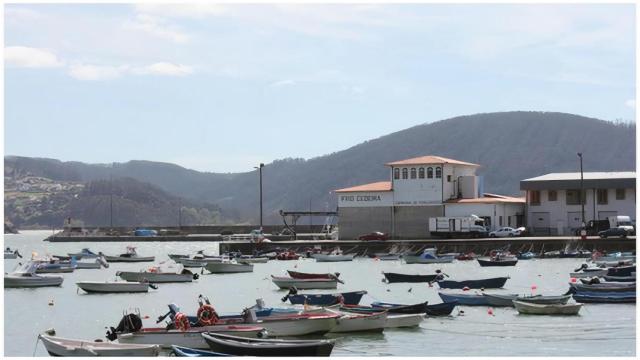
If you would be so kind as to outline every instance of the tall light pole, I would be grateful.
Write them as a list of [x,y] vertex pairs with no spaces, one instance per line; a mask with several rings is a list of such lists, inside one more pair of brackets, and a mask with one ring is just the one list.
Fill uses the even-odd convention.
[[262,231],[263,225],[263,195],[262,174],[262,169],[265,165],[262,163],[260,163],[259,167],[254,167],[254,168],[259,170],[259,187],[260,201],[259,199],[260,205],[260,228]]
[[114,230],[113,229],[113,172],[114,164],[113,162],[111,167],[110,182],[110,231]]
[[[580,160],[580,193],[579,195],[581,207],[581,228],[584,229],[585,225],[585,219],[584,202],[583,195],[584,191],[583,180],[583,162],[582,153],[577,153],[578,156]],[[595,198],[594,201],[595,203]]]

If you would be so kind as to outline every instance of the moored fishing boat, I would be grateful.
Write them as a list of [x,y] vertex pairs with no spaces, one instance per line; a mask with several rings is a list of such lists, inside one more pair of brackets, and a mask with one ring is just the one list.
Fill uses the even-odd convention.
[[389,261],[398,260],[400,259],[400,255],[399,254],[391,253],[375,253],[373,257],[375,259],[377,259],[381,261]]
[[15,259],[18,257],[22,258],[22,256],[16,248],[16,250],[12,250],[8,247],[7,247],[4,252],[4,259]]
[[518,296],[515,300],[523,302],[538,304],[566,304],[571,297],[571,295],[550,296],[548,295],[534,295],[530,296]]
[[288,289],[292,287],[296,287],[298,289],[336,289],[337,287],[338,279],[296,279],[289,277],[282,277],[271,275],[273,283],[281,289]]
[[604,277],[603,275],[604,280],[612,282],[634,282],[636,281],[636,277],[634,276],[611,276],[605,275]]
[[76,283],[79,288],[89,293],[131,293],[148,292],[150,285],[148,282],[112,282],[106,281],[102,282],[96,281],[81,281]]
[[489,305],[487,298],[480,294],[471,294],[451,293],[437,292],[443,302],[452,302],[457,301],[458,305],[479,306],[485,306]]
[[158,356],[160,351],[159,346],[155,345],[127,344],[70,339],[39,334],[38,339],[42,341],[48,353],[52,356],[76,356],[87,357],[91,356],[132,357],[137,356]]
[[579,292],[572,295],[576,301],[583,303],[636,303],[636,292],[607,293],[603,292],[598,293],[594,292]]
[[277,254],[275,258],[278,260],[298,260],[300,257],[300,255],[292,251],[285,251]]
[[161,267],[151,267],[151,268],[137,272],[121,271],[116,272],[116,275],[126,281],[139,282],[147,281],[153,283],[182,282],[191,282],[199,278],[199,275],[186,269],[169,271]]
[[312,340],[293,340],[271,339],[249,339],[209,332],[201,334],[210,348],[214,351],[233,355],[244,356],[273,356],[277,357],[284,356],[329,356],[335,343],[334,339]]
[[102,256],[102,254],[100,253],[96,253],[87,248],[83,248],[80,252],[76,253],[68,253],[69,258],[70,257],[74,257],[78,260],[80,260],[84,258],[97,258]]
[[418,264],[441,263],[452,263],[456,256],[437,256],[435,247],[423,250],[421,254],[410,254],[402,256],[406,264],[413,264],[418,263]]
[[607,274],[605,275],[612,276],[630,276],[633,274],[632,273],[636,272],[636,268],[635,264],[630,266],[624,266],[609,268]]
[[419,275],[421,274],[403,274],[399,273],[383,272],[384,277],[388,283],[412,283],[431,282],[435,280],[438,274]]
[[496,307],[513,307],[513,301],[519,296],[516,294],[491,294],[483,293],[482,295],[484,296],[488,305]]
[[440,288],[447,289],[462,289],[466,287],[471,289],[492,288],[502,288],[505,284],[509,277],[496,277],[498,278],[493,278],[473,280],[456,281],[450,280],[442,280],[436,281]]
[[367,294],[367,291],[359,291],[325,294],[303,294],[293,293],[290,289],[290,293],[281,299],[285,301],[289,300],[293,304],[303,304],[321,306],[328,306],[340,303],[347,305],[357,305],[365,294]]
[[288,273],[291,278],[298,279],[331,279],[338,278],[340,274],[341,273],[335,272],[337,273],[309,273],[299,272],[288,270],[287,271]]
[[534,258],[536,254],[530,251],[526,251],[528,252],[518,253],[516,254],[516,258],[519,260],[529,260]]
[[318,262],[333,262],[352,261],[355,255],[351,254],[344,254],[338,247],[332,251],[326,254],[319,253],[311,254],[309,255],[313,258]]
[[376,301],[371,303],[371,307],[374,308],[387,310],[389,313],[404,314],[422,314],[427,313],[426,307],[428,306],[428,302],[421,303],[408,305],[402,304],[389,303]]
[[636,292],[636,286],[635,282],[609,282],[589,284],[575,283],[569,283],[571,288],[576,290],[580,292],[582,291],[599,292]]
[[164,328],[143,328],[138,331],[130,332],[118,333],[117,338],[119,343],[128,344],[154,344],[164,348],[169,348],[173,345],[199,349],[207,349],[208,347],[200,335],[206,331],[211,331],[238,336],[256,338],[260,333],[264,332],[264,328],[252,325],[211,325],[213,326],[197,327],[188,329],[183,331],[175,329],[168,330]]
[[340,315],[340,316],[337,320],[337,325],[330,330],[331,333],[362,332],[361,331],[379,332],[384,330],[388,314],[386,311],[382,310],[376,313],[364,314],[353,314],[355,313],[337,311],[333,309],[329,308],[330,311]]
[[208,357],[227,356],[231,356],[233,355],[226,354],[210,351],[196,349],[172,345],[171,347],[173,355],[177,357]]
[[391,314],[391,313],[387,315],[387,319],[385,324],[385,328],[394,328],[415,327],[419,325],[425,319],[423,314]]
[[453,310],[458,303],[457,301],[453,301],[449,302],[445,302],[437,304],[428,304],[425,308],[427,316],[446,316],[450,315]]
[[128,245],[126,253],[121,254],[117,256],[106,256],[105,254],[105,259],[109,262],[151,262],[155,260],[155,256],[145,256],[147,257],[139,256],[135,247]]
[[270,260],[269,259],[268,257],[259,257],[247,256],[243,255],[243,256],[233,258],[237,261],[251,264],[260,263],[266,263]]
[[231,261],[227,260],[228,261],[217,262],[213,262],[205,264],[205,269],[212,273],[234,273],[253,272],[253,264],[241,263],[236,263],[235,261]]
[[76,268],[75,264],[62,264],[56,259],[52,259],[50,260],[33,260],[37,265],[36,269],[36,273],[40,274],[47,273],[69,273],[73,272]]
[[522,302],[514,299],[513,303],[516,309],[520,314],[541,315],[577,315],[582,307],[582,303],[570,304],[536,304],[528,302]]
[[13,272],[4,275],[4,288],[38,287],[59,286],[63,283],[64,279],[62,276],[44,275],[40,275],[36,274],[37,263],[36,263],[30,261],[26,263],[18,266]]

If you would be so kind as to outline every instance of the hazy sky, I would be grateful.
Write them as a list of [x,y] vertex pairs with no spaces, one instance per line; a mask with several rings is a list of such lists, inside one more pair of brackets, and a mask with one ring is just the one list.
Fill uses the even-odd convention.
[[5,5],[5,154],[44,157],[102,163],[140,159],[173,162],[192,169],[221,172],[249,171],[259,163],[286,157],[316,157],[418,124],[472,113],[517,110],[561,111],[610,120],[635,121],[635,5],[449,5],[427,4],[401,5],[119,5]]

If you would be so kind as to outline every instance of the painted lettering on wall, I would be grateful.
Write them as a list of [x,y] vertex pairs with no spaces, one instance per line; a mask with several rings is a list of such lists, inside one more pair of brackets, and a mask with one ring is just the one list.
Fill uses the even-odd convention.
[[380,195],[356,195],[358,196],[350,195],[344,195],[340,197],[340,201],[354,201],[358,202],[363,201],[380,201],[382,200]]

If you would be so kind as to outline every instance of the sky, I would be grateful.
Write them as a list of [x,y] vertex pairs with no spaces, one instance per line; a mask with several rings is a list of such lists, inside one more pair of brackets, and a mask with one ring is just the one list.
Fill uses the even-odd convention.
[[257,164],[290,157],[307,159],[346,149],[359,143],[421,124],[474,113],[521,110],[566,112],[608,120],[635,121],[635,9],[633,4],[501,5],[389,4],[317,4],[245,5],[200,3],[179,5],[146,3],[138,4],[9,4],[4,6],[4,106],[5,154],[99,163],[145,160],[169,162],[200,171],[223,172],[250,172]]

